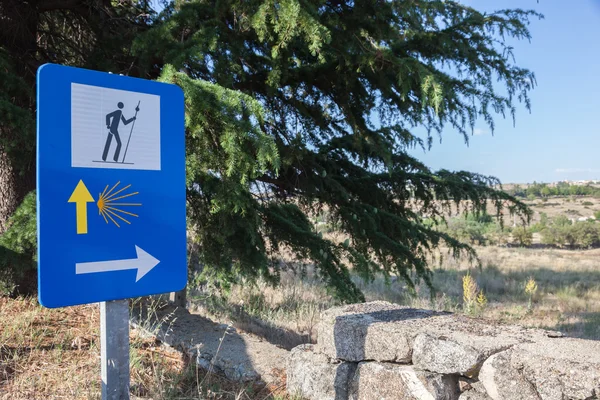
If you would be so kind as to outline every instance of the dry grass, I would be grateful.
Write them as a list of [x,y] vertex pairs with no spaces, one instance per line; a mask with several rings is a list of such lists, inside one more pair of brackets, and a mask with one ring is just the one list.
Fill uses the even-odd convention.
[[234,287],[226,298],[199,293],[190,296],[193,301],[196,313],[220,322],[227,323],[240,330],[258,335],[283,348],[290,349],[300,344],[314,342],[316,338],[316,324],[318,323],[321,311],[337,304],[318,281],[309,273],[307,277],[302,278],[289,272],[283,274],[279,287],[273,287],[263,282],[252,284],[245,283]]
[[5,399],[92,398],[100,391],[99,337],[97,330],[99,323],[99,312],[96,306],[88,306],[49,310],[37,305],[35,299],[10,300],[0,297],[0,394],[4,393]]
[[[597,266],[600,255],[600,249],[581,251],[546,249],[531,249],[488,247],[479,247],[478,251],[481,261],[481,268],[454,259],[444,259],[441,265],[434,265],[433,283],[436,289],[433,295],[424,283],[417,286],[416,295],[411,293],[402,281],[393,279],[389,286],[381,277],[369,283],[353,278],[368,300],[384,300],[409,306],[457,312],[463,312],[463,277],[469,272],[488,301],[483,307],[477,307],[477,315],[508,323],[559,330],[570,336],[600,340],[600,271]],[[266,336],[279,329],[287,329],[304,335],[309,334],[311,341],[315,340],[315,328],[319,312],[337,303],[317,284],[309,271],[305,279],[290,273],[283,274],[281,287],[273,288],[260,283],[254,286],[246,284],[234,287],[232,292],[216,309],[214,303],[207,302],[205,297],[196,298],[202,305],[207,315],[225,322],[236,324],[238,328]],[[253,326],[239,322],[248,320],[248,316],[258,321],[269,322],[266,329],[264,323],[259,331],[253,330]],[[526,286],[531,278],[535,281],[537,288],[535,294],[526,293]],[[298,342],[289,341],[288,348],[307,340],[303,335]],[[238,309],[236,313],[223,313],[224,308],[229,310]],[[239,314],[240,308],[246,314]]]
[[[57,309],[47,309],[38,305],[36,299],[14,299],[0,298],[0,400],[66,399],[101,399],[100,363],[99,310],[97,304]],[[133,398],[158,400],[165,399],[217,399],[248,400],[285,399],[280,386],[266,387],[261,385],[236,383],[198,368],[194,361],[185,355],[167,348],[153,338],[141,338],[133,330],[130,337],[131,391]]]
[[[493,296],[494,304],[487,312],[487,316],[503,321],[559,330],[571,336],[600,340],[600,271],[598,265],[599,249],[583,251],[486,248],[479,251],[485,267],[478,274],[483,286],[489,288],[488,293]],[[526,305],[529,296],[525,293],[525,287],[530,277],[537,283],[537,290],[534,296],[531,311]]]
[[[536,249],[514,249],[491,247],[477,249],[483,265],[480,269],[464,263],[448,259],[435,269],[433,282],[437,291],[432,297],[429,290],[422,284],[418,288],[417,298],[409,296],[402,288],[398,288],[396,302],[413,306],[462,312],[462,279],[469,270],[489,301],[486,309],[481,312],[481,316],[508,323],[514,323],[531,327],[540,327],[559,330],[571,336],[600,340],[600,271],[597,267],[600,250],[577,251]],[[532,308],[528,306],[529,296],[525,289],[530,278],[536,282],[538,288],[532,299]],[[369,291],[368,285],[366,289],[370,298],[377,298],[377,291]]]

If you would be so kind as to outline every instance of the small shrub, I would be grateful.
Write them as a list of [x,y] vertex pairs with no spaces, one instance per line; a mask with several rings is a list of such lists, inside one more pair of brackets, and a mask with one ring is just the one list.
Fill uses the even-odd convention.
[[487,305],[488,301],[483,291],[479,289],[477,282],[473,278],[469,272],[462,278],[463,294],[463,311],[468,315],[473,315],[477,313],[481,313]]
[[473,244],[483,245],[487,241],[484,233],[486,226],[486,222],[481,222],[474,216],[468,216],[464,217],[453,218],[449,220],[447,226],[441,226],[440,230],[459,240]]
[[524,290],[526,295],[527,297],[528,295],[528,312],[531,312],[533,308],[533,298],[536,293],[538,289],[538,286],[536,282],[533,277],[530,277],[528,281],[526,282]]
[[523,226],[520,226],[513,229],[512,234],[513,241],[517,243],[521,247],[531,246],[533,241],[533,235],[532,231]]
[[488,224],[485,229],[484,233],[487,243],[491,245],[503,245],[507,244],[510,240],[510,232],[508,228],[502,227],[496,223]]
[[589,248],[597,246],[600,244],[600,237],[598,229],[595,224],[588,222],[580,222],[573,225],[572,230],[572,234],[576,245],[581,248]]
[[487,298],[484,293],[483,290],[480,290],[476,300],[477,304],[477,306],[480,312],[484,310],[487,305],[488,301]]
[[545,226],[549,223],[549,219],[547,213],[543,212],[541,213],[540,214],[540,223],[544,225]]
[[567,226],[572,225],[572,221],[567,217],[563,215],[560,215],[552,220],[553,225],[558,226]]
[[463,296],[463,311],[467,314],[471,314],[474,309],[474,305],[476,300],[478,288],[475,280],[471,276],[469,272],[462,278]]

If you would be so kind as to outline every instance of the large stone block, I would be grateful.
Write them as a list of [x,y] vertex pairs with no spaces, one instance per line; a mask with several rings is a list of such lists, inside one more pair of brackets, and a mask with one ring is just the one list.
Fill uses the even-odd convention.
[[287,392],[293,395],[301,395],[303,399],[312,400],[348,400],[348,389],[357,364],[330,360],[326,355],[314,352],[313,345],[302,345],[295,348],[290,352],[287,365]]
[[515,326],[504,326],[455,314],[438,312],[404,307],[385,302],[372,302],[334,308],[324,312],[318,327],[318,339],[317,350],[333,358],[355,362],[374,360],[383,362],[414,363],[417,368],[439,373],[456,373],[475,377],[484,360],[491,355],[521,343],[533,341],[547,337],[548,331],[530,330]]
[[535,389],[511,363],[510,356],[511,350],[492,355],[483,365],[479,374],[479,379],[483,384],[488,395],[494,400],[508,399],[519,400],[539,400]]
[[457,375],[443,375],[417,370],[410,366],[375,362],[363,362],[359,364],[351,384],[350,395],[350,400],[457,400],[459,395],[458,379]]
[[329,309],[322,313],[318,328],[318,338],[317,351],[322,352],[332,358],[355,362],[370,360],[405,363],[410,363],[412,356],[412,338],[421,325],[420,320],[443,314],[430,311],[398,306],[387,302],[377,301],[368,303],[356,304]]
[[525,399],[558,400],[568,399],[577,400],[600,398],[600,342],[565,338],[557,339],[548,338],[537,342],[522,344],[491,357],[483,364],[479,377],[489,395],[495,400],[506,399]]
[[484,361],[491,355],[511,347],[519,342],[517,338],[507,335],[497,335],[493,339],[460,331],[450,331],[446,334],[439,334],[421,333],[415,339],[413,345],[413,362],[416,367],[439,373],[450,374],[459,374],[470,377],[476,377]]

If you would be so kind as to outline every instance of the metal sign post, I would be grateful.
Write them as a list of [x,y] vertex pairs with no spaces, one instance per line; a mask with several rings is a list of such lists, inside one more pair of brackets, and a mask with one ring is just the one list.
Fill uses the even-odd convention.
[[100,302],[101,332],[101,361],[102,395],[102,400],[129,400],[130,375],[129,372],[129,309],[127,300],[115,300],[117,301]]

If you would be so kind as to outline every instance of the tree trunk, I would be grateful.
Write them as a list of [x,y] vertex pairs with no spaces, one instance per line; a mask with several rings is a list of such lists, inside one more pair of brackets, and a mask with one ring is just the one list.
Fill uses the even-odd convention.
[[7,228],[7,221],[10,216],[15,210],[19,202],[22,198],[16,192],[17,187],[13,170],[7,155],[0,149],[0,234],[4,233]]
[[10,158],[0,149],[0,234],[4,233],[8,227],[7,224],[10,217],[21,203],[23,199],[30,191],[35,189],[35,173],[31,170],[21,171],[21,174],[13,169]]
[[[37,0],[26,1],[18,0],[1,0],[0,5],[0,43],[7,50],[12,61],[17,68],[15,70],[32,89],[31,95],[17,97],[11,100],[17,105],[32,112],[35,108],[35,94],[34,90],[37,67],[39,63],[37,59],[37,33],[39,17]],[[35,179],[34,154],[30,154],[32,161],[29,166],[18,170],[13,165],[15,154],[7,154],[0,145],[0,235],[7,229],[8,218],[12,215],[27,193],[35,188]],[[0,134],[5,138],[11,138],[12,132],[0,122]],[[23,148],[21,147],[18,152],[22,153]],[[16,145],[20,146],[16,140]]]

